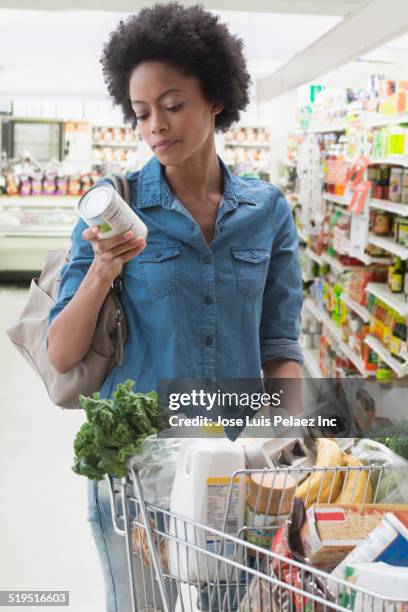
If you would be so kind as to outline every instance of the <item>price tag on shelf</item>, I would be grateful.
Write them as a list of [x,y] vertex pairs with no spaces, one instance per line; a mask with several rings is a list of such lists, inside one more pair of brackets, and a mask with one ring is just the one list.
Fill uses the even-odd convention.
[[365,249],[367,244],[368,236],[369,220],[368,216],[358,215],[352,215],[351,221],[350,244],[350,256],[364,261],[365,257]]

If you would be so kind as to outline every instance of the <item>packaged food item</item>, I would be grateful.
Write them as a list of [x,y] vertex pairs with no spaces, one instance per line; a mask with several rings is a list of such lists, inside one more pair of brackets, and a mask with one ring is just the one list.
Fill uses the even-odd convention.
[[405,168],[403,174],[402,183],[402,187],[401,202],[407,204],[408,204],[408,168]]
[[253,469],[260,468],[284,466],[299,467],[310,467],[315,464],[316,452],[307,447],[302,438],[243,438],[241,442],[244,446],[247,466]]
[[355,563],[366,562],[383,562],[393,565],[403,567],[408,567],[408,520],[407,512],[402,511],[395,513],[385,513],[379,523],[359,543],[335,568],[330,575],[339,578],[343,578],[345,567]]
[[[246,533],[247,542],[269,549],[276,531],[276,525],[278,525],[288,518],[289,513],[292,506],[296,485],[294,478],[288,474],[280,473],[260,473],[252,473],[249,478],[248,493],[246,500],[245,517],[245,525],[251,528]],[[265,529],[274,525],[275,529]]]
[[43,191],[44,195],[55,195],[56,189],[56,173],[54,172],[46,172],[44,177],[43,186]]
[[330,571],[336,566],[379,525],[387,513],[393,512],[397,516],[408,522],[408,509],[406,505],[402,504],[316,504],[307,511],[307,520],[308,530],[307,537],[310,542],[309,560],[314,566],[325,571]]
[[376,378],[377,382],[380,384],[382,388],[392,388],[392,383],[394,379],[394,373],[390,366],[385,362],[379,358],[377,363]]
[[41,195],[43,192],[43,176],[42,172],[34,172],[31,177],[32,193],[33,197],[35,195]]
[[5,174],[0,173],[0,196],[8,194],[7,193],[7,183]]
[[389,286],[392,293],[396,293],[398,294],[403,292],[404,284],[404,278],[405,272],[404,265],[400,257],[395,256],[393,263],[389,269]]
[[81,184],[81,193],[85,193],[86,192],[92,187],[93,183],[90,173],[84,173],[86,174],[81,174],[80,178]]
[[391,223],[392,219],[391,215],[387,212],[379,210],[372,209],[370,212],[370,216],[369,220],[370,230],[372,233],[378,236],[386,236],[390,234],[391,230]]
[[273,540],[272,551],[277,555],[287,558],[287,562],[277,558],[265,557],[260,569],[265,574],[298,589],[304,591],[304,595],[288,589],[281,585],[256,576],[252,579],[241,602],[240,612],[282,612],[286,611],[307,612],[311,609],[315,612],[323,612],[328,607],[309,598],[308,594],[324,599],[327,604],[334,601],[333,595],[327,588],[320,576],[310,571],[301,569],[292,562],[299,562],[306,566],[310,565],[308,559],[308,548],[300,538],[300,533],[306,521],[304,506],[301,501],[295,499],[289,520],[279,528]]
[[133,210],[123,199],[112,186],[104,185],[96,185],[89,190],[78,202],[77,209],[79,216],[90,226],[98,226],[103,238],[110,238],[116,235],[131,230],[137,237],[147,238],[147,227],[139,217]]
[[27,174],[20,174],[19,176],[20,188],[20,195],[23,196],[27,196],[31,195],[31,183],[30,176]]
[[[245,468],[245,457],[243,447],[226,439],[212,438],[182,440],[176,474],[171,494],[170,509],[172,513],[214,529],[237,535],[244,523],[245,495],[245,475],[236,476],[231,483],[232,475],[238,470]],[[199,580],[206,582],[216,578],[226,581],[228,569],[225,564],[218,565],[214,558],[199,553],[194,549],[169,540],[169,557],[171,573],[179,579],[188,581]],[[169,527],[170,534],[213,553],[219,552],[221,545],[225,558],[239,560],[239,552],[233,542],[219,539],[211,530],[196,530],[192,524],[176,519],[171,519]],[[226,525],[224,527],[225,513],[229,501]]]
[[57,178],[56,179],[56,195],[63,196],[67,195],[68,187],[68,178],[62,174],[58,174]]
[[[347,609],[351,609],[355,612],[366,612],[368,605],[371,612],[383,612],[385,609],[393,612],[405,612],[408,608],[408,568],[391,566],[382,562],[377,563],[349,563],[344,569],[344,574],[343,578],[353,586],[359,589],[350,593],[350,589],[344,589],[340,596],[340,605]],[[401,603],[385,603],[379,599],[370,600],[368,604],[368,598],[364,596],[360,589],[366,589],[386,599],[387,598],[400,600]]]
[[396,203],[400,203],[402,195],[402,185],[403,169],[400,167],[392,167],[390,175],[390,183],[389,196],[389,200]]
[[80,195],[81,191],[80,174],[74,174],[69,177],[68,186],[68,195],[75,196]]
[[[310,542],[307,537],[308,525],[303,503],[299,500],[295,499],[290,519],[280,527],[273,540],[272,551],[279,555],[306,565],[310,565]],[[310,593],[321,596],[328,602],[333,601],[331,594],[324,583],[317,574],[309,574],[292,564],[283,562],[277,558],[271,558],[269,574],[277,576],[279,580]],[[316,612],[321,612],[326,608],[317,603],[313,604],[306,596],[279,588],[276,594],[279,610],[292,610],[301,611],[308,610],[311,605]]]
[[394,230],[395,238],[396,242],[408,248],[408,218],[402,217],[396,217],[394,221]]

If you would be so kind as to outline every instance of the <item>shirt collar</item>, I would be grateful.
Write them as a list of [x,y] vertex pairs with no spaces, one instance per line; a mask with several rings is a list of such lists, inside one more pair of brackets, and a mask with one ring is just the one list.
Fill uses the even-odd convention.
[[[176,200],[166,180],[160,163],[156,156],[153,156],[145,166],[140,170],[137,184],[136,200],[135,204],[137,208],[145,208],[160,205],[165,208],[172,208]],[[236,208],[239,204],[244,203],[257,205],[251,193],[248,185],[240,178],[232,174],[223,161],[218,157],[223,174],[224,182],[224,189],[223,198],[227,205],[232,209]]]

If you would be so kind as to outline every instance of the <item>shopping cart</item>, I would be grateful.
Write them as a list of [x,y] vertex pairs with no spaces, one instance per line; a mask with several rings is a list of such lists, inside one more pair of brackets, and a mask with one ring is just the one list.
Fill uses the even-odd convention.
[[[248,535],[255,531],[273,535],[287,517],[278,513],[274,525],[247,524],[236,533],[226,533],[234,522],[230,520],[232,488],[239,477],[248,480],[251,474],[258,473],[262,478],[294,478],[297,484],[314,472],[321,472],[321,483],[343,471],[345,480],[355,472],[360,472],[361,477],[368,473],[374,486],[371,502],[375,502],[381,488],[381,497],[386,496],[388,466],[373,465],[361,467],[312,468],[279,468],[259,470],[239,470],[231,476],[224,516],[223,525],[218,529],[196,523],[145,501],[137,472],[131,467],[126,477],[120,480],[107,476],[109,487],[113,524],[116,533],[123,536],[127,551],[129,577],[132,595],[133,612],[193,612],[197,610],[253,612],[321,612],[331,610],[388,611],[408,612],[408,603],[395,599],[385,598],[332,576],[306,564],[275,553],[248,541]],[[359,500],[364,501],[367,497],[368,486],[361,495]],[[319,502],[320,489],[315,502]],[[356,475],[356,492],[358,480]]]

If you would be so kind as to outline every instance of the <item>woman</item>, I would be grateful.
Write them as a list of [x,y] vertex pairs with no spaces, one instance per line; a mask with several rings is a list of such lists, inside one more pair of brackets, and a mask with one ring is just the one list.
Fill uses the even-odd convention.
[[[124,364],[114,368],[101,387],[101,397],[110,397],[119,382],[132,378],[142,393],[156,388],[158,379],[195,378],[206,384],[217,378],[258,378],[263,376],[299,378],[302,355],[298,343],[302,290],[298,256],[298,241],[290,209],[283,195],[273,185],[256,179],[243,179],[233,176],[216,153],[214,134],[228,130],[248,103],[249,76],[242,51],[243,44],[216,17],[197,6],[184,8],[178,3],[148,7],[118,25],[104,49],[101,62],[110,96],[122,109],[125,120],[132,122],[155,155],[140,171],[129,176],[133,208],[148,227],[147,243],[131,233],[100,241],[97,228],[88,228],[80,219],[72,234],[72,259],[63,269],[59,297],[49,316],[49,360],[59,372],[68,372],[88,351],[100,308],[111,284],[125,263],[124,302],[129,328]],[[90,518],[105,572],[108,612],[127,612],[131,609],[123,541],[112,532],[109,507],[104,483],[90,482]]]

